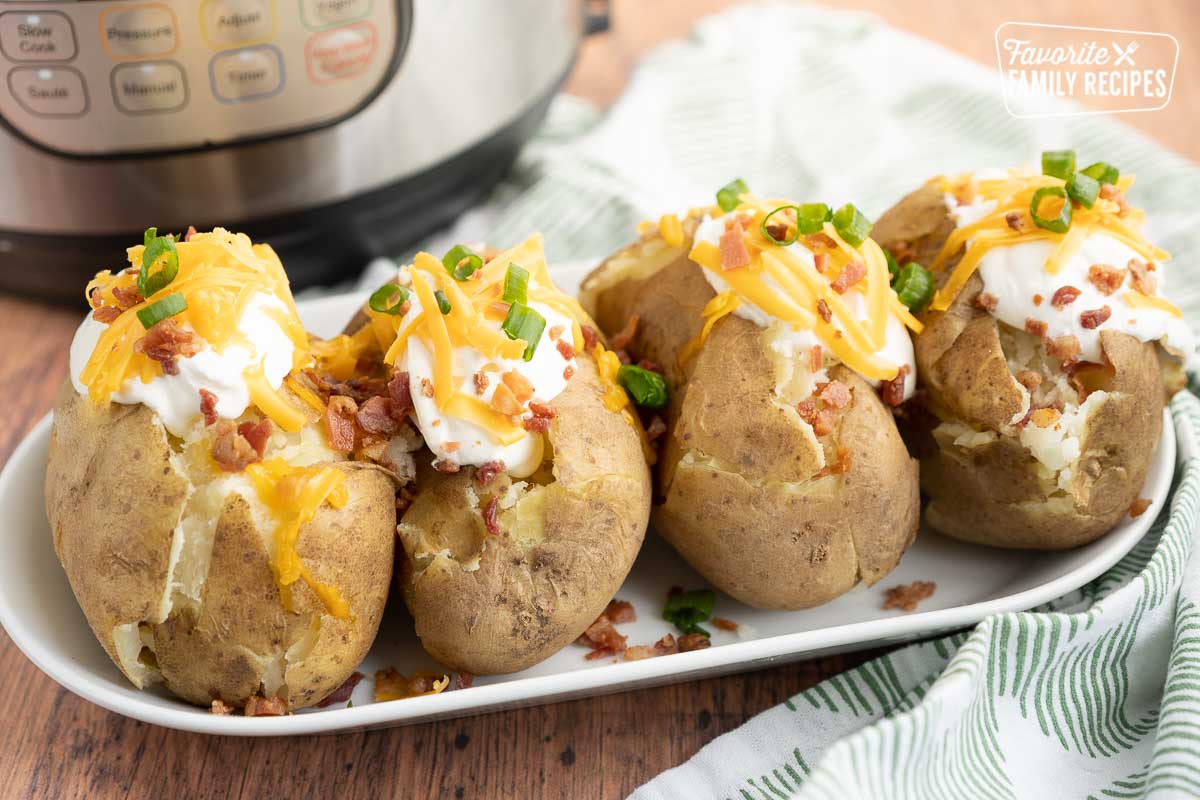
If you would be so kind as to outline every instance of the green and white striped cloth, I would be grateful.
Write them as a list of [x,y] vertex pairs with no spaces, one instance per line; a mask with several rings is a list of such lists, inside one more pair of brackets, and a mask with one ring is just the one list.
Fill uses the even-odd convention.
[[[1200,220],[1194,210],[1200,169],[1128,127],[1092,115],[1035,121],[1012,119],[1002,107],[997,73],[860,14],[791,5],[741,8],[699,22],[688,40],[663,46],[644,61],[621,100],[604,116],[576,100],[560,97],[541,133],[523,153],[513,173],[485,203],[429,247],[467,239],[512,244],[534,230],[544,231],[551,261],[596,261],[630,239],[639,220],[710,201],[715,188],[739,176],[759,193],[839,204],[851,200],[873,216],[933,174],[1036,162],[1042,149],[1073,147],[1085,163],[1103,159],[1140,178],[1132,199],[1147,211],[1149,237],[1174,253],[1167,290],[1195,321],[1200,303]],[[1200,495],[1200,402],[1186,394],[1171,403],[1183,459],[1170,507],[1141,544],[1107,575],[1042,609],[990,617],[972,631],[901,649],[808,690],[711,743],[692,759],[637,790],[635,800],[815,798],[1114,798],[1200,796],[1200,554],[1191,553]]]

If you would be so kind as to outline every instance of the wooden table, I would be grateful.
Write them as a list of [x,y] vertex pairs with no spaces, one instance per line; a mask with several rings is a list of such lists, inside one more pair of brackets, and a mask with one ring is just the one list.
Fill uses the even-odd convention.
[[[308,795],[315,797],[620,797],[659,772],[685,760],[709,740],[823,678],[861,662],[868,654],[826,658],[744,675],[374,733],[292,740],[246,740],[213,738],[160,729],[112,714],[75,697],[38,672],[4,635],[0,633],[0,713],[7,721],[0,732],[0,795],[62,798],[128,796],[215,798]],[[1180,40],[1181,50],[1175,93],[1168,110],[1125,118],[1185,155],[1200,160],[1200,141],[1193,136],[1200,117],[1196,61],[1200,45],[1200,18],[1188,0],[1150,3],[1076,3],[1018,0],[999,5],[919,0],[859,0],[841,5],[874,11],[891,22],[993,65],[993,30],[1003,20],[1021,20],[1170,32]],[[67,347],[78,320],[78,313],[0,296],[0,462],[50,406],[53,394],[67,367]],[[720,0],[615,0],[613,31],[587,42],[567,89],[604,103],[615,98],[639,55],[658,41],[683,35],[692,19],[731,4]]]

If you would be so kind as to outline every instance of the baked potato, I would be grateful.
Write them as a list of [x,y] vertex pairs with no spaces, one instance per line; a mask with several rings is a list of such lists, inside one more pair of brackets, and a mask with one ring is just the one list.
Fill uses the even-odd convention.
[[736,207],[697,210],[682,221],[670,214],[637,242],[609,258],[583,281],[580,300],[608,335],[617,336],[632,362],[652,362],[662,370],[670,392],[657,466],[653,526],[705,579],[737,600],[759,608],[798,609],[826,603],[861,582],[872,585],[894,568],[916,534],[919,508],[917,465],[909,456],[877,386],[891,405],[898,404],[913,386],[910,343],[904,320],[916,325],[890,289],[884,256],[869,238],[852,247],[833,224],[820,220],[807,236],[797,232],[799,207],[786,201],[763,202],[745,193]]
[[[971,542],[1008,548],[1065,549],[1087,543],[1106,533],[1136,505],[1161,429],[1164,398],[1183,384],[1180,358],[1195,351],[1192,335],[1174,307],[1162,299],[1162,263],[1168,256],[1140,237],[1141,213],[1127,204],[1125,192],[1133,182],[1100,165],[1088,169],[1106,180],[1076,181],[1066,195],[1074,173],[1059,178],[1014,170],[934,179],[906,197],[878,220],[873,235],[900,263],[917,262],[932,267],[938,289],[914,345],[923,392],[905,430],[921,460],[921,486],[928,499],[924,518],[936,531]],[[1079,184],[1093,193],[1079,196]]]
[[538,236],[510,250],[484,257],[458,247],[442,262],[423,252],[399,272],[398,285],[381,287],[365,310],[348,326],[345,339],[355,360],[383,359],[382,371],[400,376],[410,389],[411,415],[425,442],[398,529],[402,550],[398,579],[424,649],[445,666],[475,674],[507,673],[530,667],[576,639],[601,614],[629,572],[643,539],[650,506],[650,479],[639,421],[614,377],[620,362],[604,345],[577,304],[553,287]]
[[99,274],[88,290],[92,310],[72,344],[71,375],[57,397],[45,482],[45,503],[57,555],[92,630],[117,667],[139,689],[158,682],[186,701],[223,711],[254,706],[275,713],[311,706],[341,686],[365,656],[379,625],[392,574],[396,491],[403,475],[332,449],[320,422],[319,399],[299,378],[312,359],[278,260],[269,248],[219,229],[178,243],[148,232],[145,245],[129,249],[130,270]]

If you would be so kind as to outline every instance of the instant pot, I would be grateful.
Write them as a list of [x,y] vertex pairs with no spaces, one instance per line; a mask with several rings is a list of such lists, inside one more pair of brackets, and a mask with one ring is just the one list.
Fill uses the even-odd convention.
[[274,245],[297,286],[343,280],[376,255],[391,254],[454,217],[500,177],[541,119],[572,64],[582,35],[606,25],[606,4],[573,0],[87,0],[56,2],[0,0],[0,289],[79,302],[79,287],[99,269],[122,266],[125,246],[141,241],[144,228],[177,231],[225,226]]

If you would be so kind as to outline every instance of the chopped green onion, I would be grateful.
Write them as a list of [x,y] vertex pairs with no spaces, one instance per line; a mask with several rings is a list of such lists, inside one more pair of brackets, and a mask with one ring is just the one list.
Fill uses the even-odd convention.
[[451,311],[452,307],[450,302],[443,290],[439,289],[433,293],[440,311],[443,315],[448,315]]
[[157,237],[157,227],[150,227],[144,233],[144,246],[149,248],[151,241]]
[[1100,183],[1095,179],[1083,173],[1075,173],[1066,184],[1066,192],[1070,198],[1086,208],[1092,208],[1099,195]]
[[656,372],[633,365],[623,365],[618,369],[617,381],[630,395],[638,406],[656,409],[664,407],[668,400],[668,392],[666,383],[662,375]]
[[159,322],[175,315],[187,309],[187,303],[182,293],[176,292],[163,297],[146,307],[137,311],[137,317],[145,329],[149,329]]
[[[798,217],[799,207],[792,205],[787,205],[776,208],[764,217],[760,224],[760,230],[764,238],[778,245],[785,246],[792,244],[798,239],[800,232],[798,227],[790,236],[787,236],[783,239],[777,239],[769,232],[769,224],[772,217],[777,214],[791,209],[796,211]],[[782,218],[781,223],[785,229],[788,227],[786,218]]]
[[836,231],[841,238],[853,248],[859,247],[868,237],[872,227],[872,223],[852,204],[848,203],[833,214],[832,221]]
[[1075,150],[1058,150],[1056,151],[1044,151],[1041,158],[1043,174],[1065,180],[1069,179],[1075,171],[1076,157]]
[[523,355],[524,361],[531,361],[546,325],[545,319],[535,310],[523,304],[513,303],[509,308],[501,327],[510,339],[526,341],[527,346]]
[[483,260],[481,256],[467,246],[459,244],[450,249],[443,257],[442,262],[444,267],[457,281],[462,282],[467,280],[478,270],[483,267]]
[[[179,269],[178,255],[172,235],[160,237],[151,235],[157,232],[152,228],[145,232],[144,237],[149,240],[144,248],[141,267],[138,274],[137,285],[142,297],[147,299],[170,284],[175,278]],[[155,272],[151,272],[152,268],[160,263],[160,268]]]
[[797,216],[798,222],[798,229],[801,234],[808,235],[816,233],[822,230],[825,222],[833,219],[833,212],[826,203],[806,203],[798,206]]
[[899,300],[914,313],[921,310],[932,300],[934,293],[934,280],[931,272],[915,262],[909,262],[900,268],[894,281],[893,286]]
[[401,308],[408,299],[409,295],[407,290],[393,283],[388,283],[383,285],[372,294],[368,301],[369,308],[374,311],[391,315],[397,315],[401,313]]
[[[1059,233],[1065,233],[1069,229],[1072,218],[1072,205],[1069,201],[1065,187],[1055,186],[1045,186],[1035,191],[1030,204],[1030,213],[1035,224],[1044,229]],[[1039,211],[1042,200],[1052,197],[1063,199],[1062,206],[1057,217],[1049,218],[1040,216]]]
[[889,250],[884,249],[884,253],[891,279],[894,282],[900,267],[895,258]]
[[749,191],[747,184],[740,178],[732,181],[723,187],[716,193],[716,197],[718,205],[724,212],[729,212],[736,208],[740,201],[740,195]]
[[715,592],[706,589],[678,593],[669,595],[662,616],[664,620],[673,624],[684,633],[700,633],[707,637],[710,633],[698,625],[702,622],[707,621],[711,616],[715,606]]
[[527,292],[529,277],[529,272],[515,263],[510,263],[507,269],[504,281],[502,297],[502,302],[525,304],[527,300]]
[[1120,171],[1106,162],[1101,161],[1090,165],[1080,172],[1098,181],[1101,185],[1108,184],[1116,184],[1120,177]]

